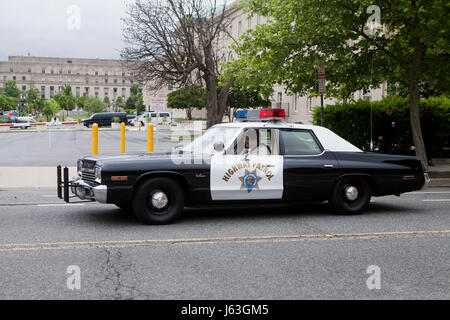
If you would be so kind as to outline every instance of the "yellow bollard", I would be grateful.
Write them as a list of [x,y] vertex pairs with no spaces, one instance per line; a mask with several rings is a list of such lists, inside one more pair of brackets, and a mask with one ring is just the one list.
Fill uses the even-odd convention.
[[95,122],[92,126],[92,154],[94,155],[98,155],[98,124],[96,123]]
[[152,122],[150,125],[149,123],[147,129],[148,133],[148,152],[153,152],[153,148],[154,142],[153,134],[154,128]]
[[121,123],[121,153],[124,154],[125,152],[125,123]]

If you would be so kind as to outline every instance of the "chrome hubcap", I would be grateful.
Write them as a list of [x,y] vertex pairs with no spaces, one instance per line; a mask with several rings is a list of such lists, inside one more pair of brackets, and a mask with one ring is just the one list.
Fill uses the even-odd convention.
[[152,197],[151,201],[153,206],[157,209],[162,209],[167,206],[168,202],[168,198],[166,194],[163,192],[155,192],[152,196]]
[[346,198],[350,201],[353,201],[357,199],[358,197],[358,189],[356,187],[352,186],[347,186],[345,190],[345,194]]

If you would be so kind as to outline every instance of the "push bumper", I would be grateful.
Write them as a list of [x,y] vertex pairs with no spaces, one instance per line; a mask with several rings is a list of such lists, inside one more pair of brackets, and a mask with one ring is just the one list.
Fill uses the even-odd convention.
[[[57,193],[59,198],[64,200],[65,202],[69,203],[71,198],[77,197],[82,200],[89,201],[96,201],[102,203],[107,203],[107,196],[108,190],[107,186],[103,185],[92,185],[87,182],[82,180],[78,175],[71,180],[69,180],[68,175],[68,168],[64,168],[63,176],[62,173],[61,166],[57,166]],[[68,195],[70,190],[73,195]]]
[[426,189],[430,183],[431,180],[428,173],[424,173],[424,184],[422,188],[422,190]]

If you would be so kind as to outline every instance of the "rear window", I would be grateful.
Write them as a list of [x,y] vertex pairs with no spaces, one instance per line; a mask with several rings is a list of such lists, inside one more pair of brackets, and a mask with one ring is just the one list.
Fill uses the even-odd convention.
[[280,130],[280,135],[284,148],[284,155],[316,155],[322,153],[322,149],[318,144],[313,135],[309,131],[291,130]]

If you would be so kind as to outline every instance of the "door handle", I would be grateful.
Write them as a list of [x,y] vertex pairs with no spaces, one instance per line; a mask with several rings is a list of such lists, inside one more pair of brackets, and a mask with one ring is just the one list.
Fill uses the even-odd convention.
[[324,168],[334,168],[334,165],[330,164],[326,164],[325,163]]

